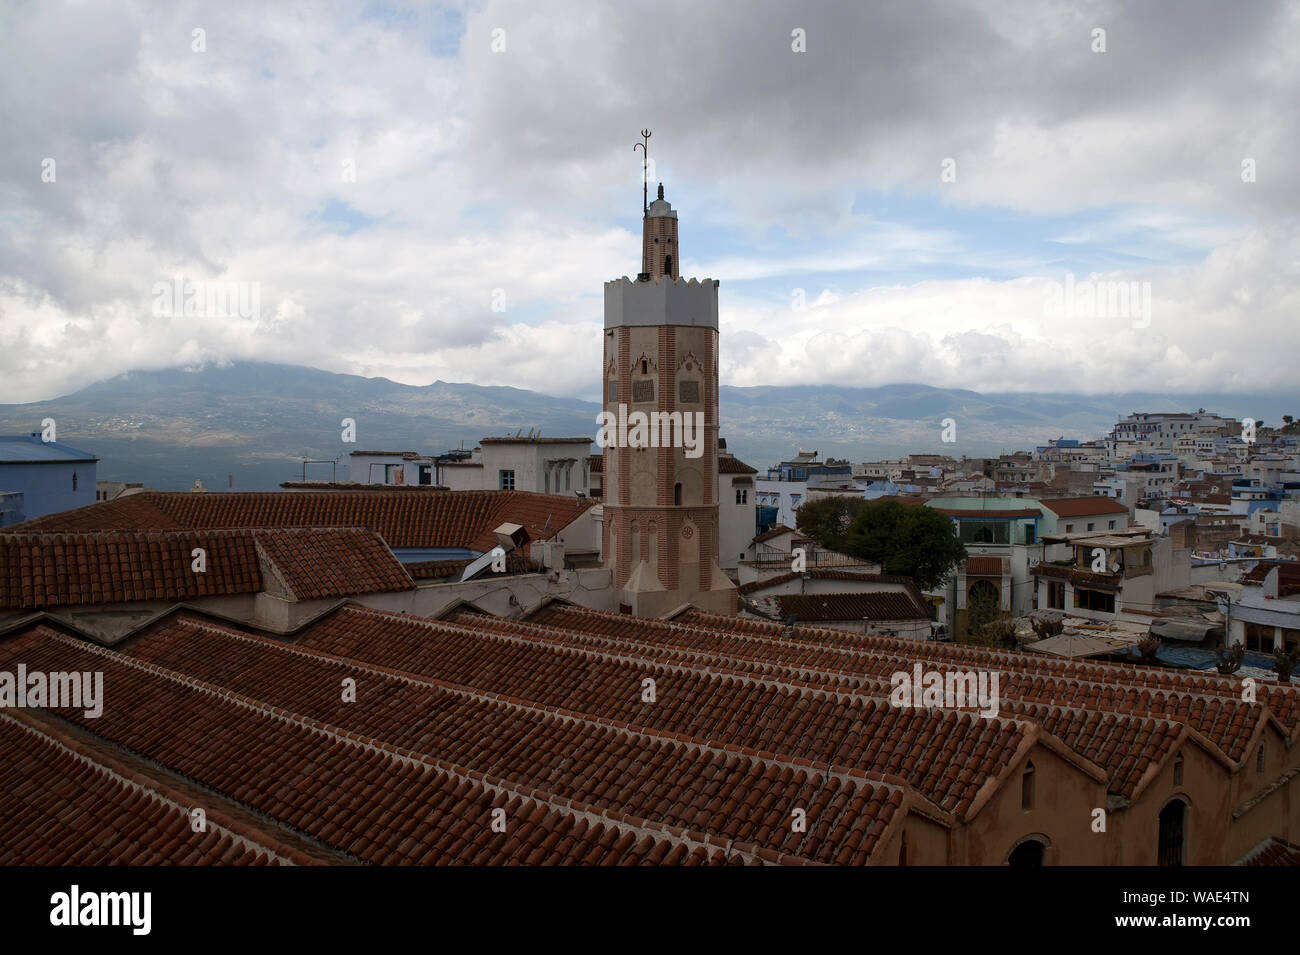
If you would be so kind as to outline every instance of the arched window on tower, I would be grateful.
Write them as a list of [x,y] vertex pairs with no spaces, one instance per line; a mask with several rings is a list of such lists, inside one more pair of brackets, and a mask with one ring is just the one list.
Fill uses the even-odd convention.
[[672,264],[672,255],[667,255],[664,259],[664,275],[671,277],[673,273]]
[[682,502],[682,485],[680,482],[674,484],[674,490],[673,492],[674,498],[673,502],[675,506],[681,506]]

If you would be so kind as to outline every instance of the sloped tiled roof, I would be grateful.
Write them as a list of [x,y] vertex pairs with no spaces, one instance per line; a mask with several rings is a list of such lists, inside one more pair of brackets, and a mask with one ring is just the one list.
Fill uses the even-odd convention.
[[1117,500],[1105,496],[1097,495],[1055,499],[1045,499],[1040,503],[1059,517],[1074,517],[1101,514],[1127,514],[1128,508]]
[[504,522],[521,523],[534,541],[555,535],[594,503],[588,499],[514,491],[416,491],[396,489],[356,491],[214,493],[148,492],[42,517],[7,529],[14,533],[117,530],[188,530],[320,527],[364,527],[379,533],[390,548],[457,547],[486,551],[496,544],[492,529]]
[[757,470],[734,457],[718,457],[718,474],[740,474],[749,475],[758,474]]
[[191,801],[156,777],[147,778],[124,767],[120,762],[73,745],[59,728],[30,717],[22,720],[0,711],[0,834],[0,865],[167,865],[171,864],[274,865],[311,861],[262,833],[245,829],[233,830],[209,818],[206,833],[194,834],[190,819]]
[[[376,533],[361,528],[313,529],[277,531],[222,530],[80,533],[0,534],[0,609],[27,609],[158,600],[176,601],[206,597],[257,593],[271,586],[261,573],[264,559],[283,585],[272,588],[295,600],[409,589],[413,583],[382,539]],[[195,548],[204,550],[204,571],[193,570]]]
[[1300,847],[1281,838],[1269,837],[1255,846],[1241,858],[1232,864],[1236,866],[1300,866]]
[[253,532],[253,538],[260,551],[271,563],[275,572],[295,599],[302,600],[410,589],[414,582],[378,534],[362,528],[302,528],[296,529]]
[[[466,568],[478,558],[458,558],[405,563],[401,565],[414,580],[458,580]],[[506,554],[506,573],[513,574],[536,572],[538,567],[517,551]]]
[[739,586],[738,591],[741,596],[763,591],[806,576],[812,579],[870,583],[884,583],[913,585],[913,579],[903,576],[878,574],[821,568],[809,568],[803,572],[791,572],[750,582]]
[[[1255,704],[1242,701],[1239,681],[1216,675],[1049,659],[1027,654],[801,626],[787,634],[780,624],[685,610],[670,620],[652,620],[551,602],[516,620],[454,610],[442,621],[348,605],[310,623],[291,641],[263,637],[183,611],[156,622],[111,651],[39,623],[0,640],[0,670],[100,671],[109,691],[99,719],[67,706],[40,713],[110,750],[242,807],[265,828],[263,847],[290,832],[344,861],[371,864],[851,864],[880,862],[910,814],[948,830],[978,817],[1035,747],[1048,747],[1078,772],[1077,783],[1133,800],[1181,745],[1199,746],[1227,772],[1244,763],[1267,724],[1295,737],[1300,689],[1261,681]],[[890,705],[890,674],[917,664],[945,673],[978,670],[1001,674],[1000,713]],[[22,821],[0,827],[0,860],[35,844]],[[196,851],[191,836],[179,831],[165,843],[169,862]],[[24,766],[0,760],[0,783],[21,779]],[[792,809],[807,811],[807,832],[790,827]],[[355,701],[339,695],[348,678],[355,680]],[[643,699],[646,679],[658,686],[656,700]],[[60,784],[43,773],[36,793]]]
[[929,619],[929,614],[907,591],[885,592],[807,594],[778,594],[770,598],[779,617],[785,619],[792,615],[803,621],[857,621],[861,620],[882,621]]

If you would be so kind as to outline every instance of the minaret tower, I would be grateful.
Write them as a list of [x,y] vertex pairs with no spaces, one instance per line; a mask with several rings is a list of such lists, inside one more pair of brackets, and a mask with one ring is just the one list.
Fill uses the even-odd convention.
[[656,200],[643,208],[643,270],[635,281],[626,277],[605,283],[603,409],[622,420],[637,411],[660,423],[658,438],[668,430],[661,425],[677,416],[702,424],[697,433],[678,431],[692,442],[652,440],[649,446],[635,446],[636,440],[607,442],[604,452],[603,552],[605,565],[612,570],[621,610],[642,616],[660,616],[688,603],[713,612],[736,613],[737,589],[718,565],[718,281],[679,278],[678,215],[664,198],[662,183]]

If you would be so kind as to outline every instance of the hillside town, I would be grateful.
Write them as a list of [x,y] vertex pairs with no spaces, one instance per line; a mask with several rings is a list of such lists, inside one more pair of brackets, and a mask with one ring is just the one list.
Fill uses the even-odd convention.
[[[718,281],[680,278],[676,213],[660,190],[644,210],[642,271],[606,283],[602,392],[619,437],[512,435],[478,436],[470,449],[348,449],[346,474],[301,474],[276,492],[166,491],[96,480],[96,456],[39,431],[0,440],[0,671],[99,675],[104,690],[0,683],[0,755],[24,781],[1,792],[0,860],[8,863],[495,864],[1251,865],[1300,863],[1300,821],[1291,787],[1300,775],[1300,693],[1289,683],[1300,645],[1300,432],[1206,412],[1132,413],[1104,436],[1068,438],[993,459],[922,454],[853,463],[802,450],[762,469],[731,455],[720,432]],[[893,551],[870,557],[851,541],[870,535],[853,515],[883,501],[954,549],[937,569],[900,572]],[[701,423],[692,441],[637,438],[637,417]],[[848,544],[839,549],[808,521],[822,502],[844,507]],[[205,806],[205,828],[189,825],[194,804]]]

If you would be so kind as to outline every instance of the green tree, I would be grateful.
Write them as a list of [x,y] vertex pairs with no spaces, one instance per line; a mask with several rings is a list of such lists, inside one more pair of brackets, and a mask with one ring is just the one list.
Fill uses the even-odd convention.
[[881,563],[884,573],[912,577],[921,590],[934,589],[946,578],[956,564],[967,556],[951,519],[935,510],[921,505],[905,505],[888,496],[875,500],[863,502],[848,529],[844,550],[849,555]]
[[844,495],[830,495],[801,505],[796,512],[796,524],[799,530],[806,534],[822,547],[835,552],[846,553],[847,533],[852,522],[865,502],[863,498]]

